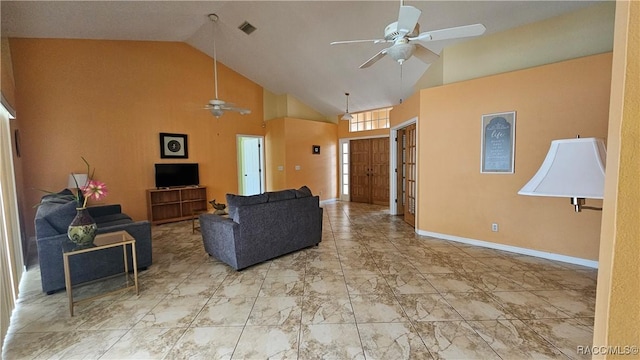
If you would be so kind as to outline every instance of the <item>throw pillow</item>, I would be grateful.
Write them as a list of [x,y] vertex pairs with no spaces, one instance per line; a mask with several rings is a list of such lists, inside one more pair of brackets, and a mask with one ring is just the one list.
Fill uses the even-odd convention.
[[71,201],[60,205],[52,203],[45,205],[40,206],[49,206],[56,207],[50,209],[44,217],[51,225],[57,231],[61,234],[65,234],[67,231],[69,225],[70,225],[76,214],[77,203],[75,201]]
[[302,187],[296,190],[295,189],[296,197],[297,198],[301,198],[308,197],[312,196],[312,193],[310,189],[306,186],[302,186]]

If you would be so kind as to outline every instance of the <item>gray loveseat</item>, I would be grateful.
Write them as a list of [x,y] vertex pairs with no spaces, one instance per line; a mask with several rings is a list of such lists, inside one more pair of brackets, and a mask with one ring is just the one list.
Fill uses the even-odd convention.
[[[48,195],[43,197],[36,213],[35,220],[36,240],[40,267],[42,288],[45,293],[50,294],[65,288],[62,250],[60,245],[67,240],[67,229],[76,214],[76,202],[68,198],[71,193],[68,189],[55,195]],[[145,269],[152,264],[152,243],[150,222],[146,221],[139,221],[135,222],[127,215],[121,212],[121,205],[106,205],[102,206],[88,207],[89,212],[96,222],[98,229],[97,234],[125,230],[136,239],[137,263],[139,269]],[[111,248],[95,252],[74,256],[70,264],[72,276],[72,284],[80,283],[122,273],[124,269],[122,248]],[[130,248],[128,252],[129,269],[133,268]]]
[[293,189],[266,193],[252,196],[240,196],[227,194],[228,217],[202,213],[199,217],[205,250],[208,254],[238,270],[297,250],[316,245],[321,241],[323,210],[319,205],[319,197],[313,195],[306,186],[297,190]]

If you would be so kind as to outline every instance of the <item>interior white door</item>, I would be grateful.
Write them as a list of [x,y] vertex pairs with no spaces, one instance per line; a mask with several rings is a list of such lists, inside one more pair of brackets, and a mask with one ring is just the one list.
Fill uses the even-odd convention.
[[239,146],[239,190],[242,195],[251,195],[260,194],[263,190],[262,167],[262,138],[258,137],[238,137]]

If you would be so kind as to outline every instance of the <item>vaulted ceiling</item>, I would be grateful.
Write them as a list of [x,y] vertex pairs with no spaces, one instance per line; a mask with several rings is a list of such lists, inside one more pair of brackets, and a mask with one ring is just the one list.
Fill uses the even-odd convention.
[[[358,69],[360,65],[389,44],[362,43],[346,45],[329,45],[331,41],[341,40],[382,38],[385,26],[397,20],[400,1],[1,1],[1,30],[4,37],[174,41],[185,42],[213,56],[213,24],[206,15],[215,12],[219,17],[216,29],[217,56],[219,61],[276,94],[289,94],[326,116],[332,116],[345,112],[345,92],[350,92],[349,106],[352,112],[394,105],[413,93],[413,86],[429,66],[413,56],[402,67],[388,56],[367,69]],[[592,5],[595,1],[406,1],[404,5],[411,5],[423,11],[419,20],[421,31],[478,23],[486,25],[487,35],[570,12]],[[424,43],[437,54],[459,39]],[[238,28],[245,20],[258,29],[248,36]]]

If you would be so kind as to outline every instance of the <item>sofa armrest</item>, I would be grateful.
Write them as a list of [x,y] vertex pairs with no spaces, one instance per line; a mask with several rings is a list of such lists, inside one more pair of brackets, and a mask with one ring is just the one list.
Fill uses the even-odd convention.
[[239,225],[231,219],[211,214],[201,214],[199,217],[201,231],[206,252],[212,256],[228,264],[237,270],[238,266],[236,254],[236,246],[235,241],[239,234]]
[[90,215],[95,218],[98,217],[115,214],[119,214],[122,212],[120,204],[112,204],[110,205],[103,205],[87,207],[87,209]]

